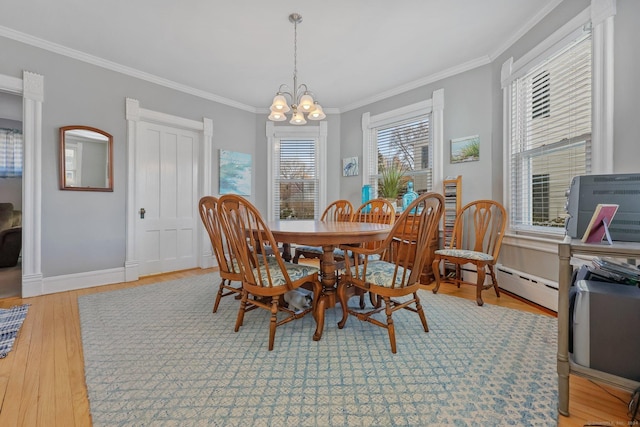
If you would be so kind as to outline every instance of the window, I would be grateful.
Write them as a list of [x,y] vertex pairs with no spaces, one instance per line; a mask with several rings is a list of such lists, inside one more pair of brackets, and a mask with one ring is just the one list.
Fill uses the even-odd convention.
[[510,219],[512,228],[544,231],[563,230],[565,217],[566,191],[569,187],[572,177],[591,173],[592,129],[592,39],[590,30],[580,30],[560,47],[556,46],[552,54],[547,54],[510,83],[509,94],[504,100],[509,103],[510,118],[508,138],[508,163]]
[[401,197],[406,191],[407,181],[414,181],[414,191],[420,193],[429,191],[432,187],[432,174],[431,161],[428,157],[430,141],[430,115],[423,115],[401,122],[372,129],[373,139],[375,145],[370,152],[377,152],[375,159],[370,158],[371,163],[370,171],[377,171],[370,176],[370,184],[374,188],[378,187],[381,169],[395,165],[399,166],[404,170],[405,178],[400,194]]
[[65,180],[67,186],[78,186],[81,181],[82,183],[81,176],[82,154],[82,144],[74,143],[67,143],[65,146]]
[[414,185],[414,191],[421,193],[431,191],[434,187],[434,166],[439,169],[438,165],[434,161],[434,155],[439,150],[434,142],[434,136],[441,133],[436,131],[436,127],[441,126],[443,98],[443,90],[434,92],[435,102],[431,100],[415,104],[375,116],[369,116],[369,112],[363,115],[364,153],[363,183],[371,186],[374,195],[379,196],[379,184],[382,169],[387,167],[396,166],[402,167],[405,175],[400,192],[400,196],[406,192],[407,182],[412,181]]
[[0,178],[21,177],[23,168],[23,137],[21,131],[13,129],[0,129]]
[[532,119],[543,118],[549,117],[550,107],[550,94],[549,71],[543,71],[543,72],[534,77],[532,81]]
[[271,122],[267,122],[267,135],[269,146],[269,157],[268,220],[293,220],[318,219],[326,204],[326,186],[325,175],[327,122],[321,122],[319,126],[294,127],[290,126],[276,126]]
[[316,144],[314,140],[287,140],[281,139],[279,145],[277,164],[278,171],[275,189],[276,194],[275,201],[275,209],[278,214],[276,218],[281,220],[294,219],[315,219],[318,211],[318,176],[316,166]]

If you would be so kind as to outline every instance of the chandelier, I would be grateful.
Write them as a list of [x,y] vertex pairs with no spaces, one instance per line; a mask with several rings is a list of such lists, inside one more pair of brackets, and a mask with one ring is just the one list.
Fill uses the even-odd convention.
[[[274,121],[283,121],[287,119],[286,113],[292,112],[290,123],[294,125],[303,125],[307,123],[305,116],[310,120],[323,120],[326,116],[320,104],[314,100],[312,92],[308,90],[307,84],[302,84],[298,85],[297,78],[297,24],[302,23],[302,16],[296,12],[289,15],[289,21],[294,24],[294,61],[293,84],[292,90],[288,85],[282,84],[273,100],[270,110],[271,112],[267,119]],[[288,96],[290,104],[286,101]]]

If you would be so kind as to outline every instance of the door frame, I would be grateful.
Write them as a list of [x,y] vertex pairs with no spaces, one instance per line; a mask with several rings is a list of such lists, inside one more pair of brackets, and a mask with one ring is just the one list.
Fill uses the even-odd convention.
[[0,74],[0,91],[21,96],[23,100],[23,140],[24,152],[22,186],[22,275],[21,296],[25,298],[43,294],[43,276],[41,268],[41,232],[42,156],[42,107],[44,100],[44,76],[23,70],[22,79]]
[[[203,117],[202,121],[197,121],[142,108],[138,100],[126,98],[127,139],[128,147],[126,218],[126,244],[125,277],[126,282],[139,280],[139,262],[137,258],[138,250],[136,223],[136,214],[137,216],[135,193],[136,189],[137,169],[136,149],[140,133],[139,129],[141,122],[145,122],[194,131],[200,133],[199,144],[199,154],[197,191],[198,197],[211,194],[212,170],[212,143],[213,121]],[[210,246],[205,238],[203,225],[199,223],[197,236],[198,260],[198,266],[202,268],[212,267],[214,263]]]

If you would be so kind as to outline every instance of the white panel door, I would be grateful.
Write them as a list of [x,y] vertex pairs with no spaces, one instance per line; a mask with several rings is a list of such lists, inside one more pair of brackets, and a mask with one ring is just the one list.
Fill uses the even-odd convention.
[[139,128],[140,133],[136,150],[136,204],[138,212],[136,222],[136,240],[140,275],[148,275],[193,268],[197,266],[197,226],[199,219],[197,209],[198,159],[199,133],[150,123],[142,122]]

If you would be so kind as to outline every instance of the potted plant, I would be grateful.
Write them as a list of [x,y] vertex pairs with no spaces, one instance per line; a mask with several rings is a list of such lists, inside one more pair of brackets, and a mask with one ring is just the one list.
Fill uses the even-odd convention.
[[379,181],[378,188],[379,197],[389,199],[395,202],[397,199],[401,190],[404,176],[404,169],[400,164],[393,163],[388,166],[381,167],[381,177]]

